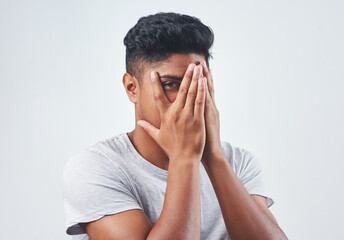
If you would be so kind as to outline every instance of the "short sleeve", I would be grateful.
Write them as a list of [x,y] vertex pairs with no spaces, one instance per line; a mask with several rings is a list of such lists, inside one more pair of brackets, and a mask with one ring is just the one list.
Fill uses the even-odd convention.
[[62,180],[62,187],[65,214],[66,234],[73,235],[86,233],[78,223],[94,221],[99,219],[106,215],[114,214],[132,209],[143,209],[132,192],[123,174],[118,166],[104,156],[88,150],[84,150],[68,158],[63,169]]
[[247,190],[250,195],[255,194],[263,196],[267,198],[267,207],[269,207],[275,203],[268,193],[267,188],[264,177],[264,172],[258,158],[249,151],[241,148],[235,148],[235,162],[237,174],[238,177]]

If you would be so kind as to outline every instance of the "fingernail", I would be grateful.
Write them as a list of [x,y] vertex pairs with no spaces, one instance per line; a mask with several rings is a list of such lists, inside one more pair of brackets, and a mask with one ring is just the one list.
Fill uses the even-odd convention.
[[195,65],[194,64],[190,64],[188,68],[188,71],[192,71]]
[[194,71],[195,71],[195,74],[198,74],[200,70],[200,69],[197,65]]
[[154,83],[155,80],[155,71],[152,71],[151,74],[151,78]]
[[203,64],[206,68],[207,66],[205,59],[204,61],[203,59]]

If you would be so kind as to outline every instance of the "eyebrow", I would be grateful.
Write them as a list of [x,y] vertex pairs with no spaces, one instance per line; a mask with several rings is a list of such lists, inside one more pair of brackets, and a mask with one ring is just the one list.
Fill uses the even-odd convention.
[[159,77],[162,78],[167,78],[175,80],[182,81],[183,79],[183,77],[181,77],[170,75],[163,75]]

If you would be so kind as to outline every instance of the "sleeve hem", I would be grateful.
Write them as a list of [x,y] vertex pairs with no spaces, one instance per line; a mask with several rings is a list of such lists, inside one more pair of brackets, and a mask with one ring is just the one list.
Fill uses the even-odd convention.
[[266,194],[254,193],[248,193],[251,195],[258,195],[264,197],[268,198],[267,199],[267,200],[266,204],[268,208],[272,206],[274,204],[274,200],[270,197],[269,198]]
[[66,234],[71,235],[86,234],[86,231],[81,227],[79,223],[96,221],[97,220],[107,215],[111,215],[126,211],[135,209],[139,209],[142,210],[142,208],[136,204],[131,204],[133,205],[126,205],[125,207],[114,209],[110,211],[92,214],[93,215],[84,216],[74,219],[68,223],[66,225]]

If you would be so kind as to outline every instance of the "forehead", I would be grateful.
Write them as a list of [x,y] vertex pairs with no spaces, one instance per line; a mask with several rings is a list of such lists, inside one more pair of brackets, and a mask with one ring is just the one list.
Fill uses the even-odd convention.
[[166,75],[172,75],[180,77],[183,77],[187,68],[190,63],[194,63],[197,65],[201,63],[201,61],[205,60],[204,56],[199,54],[191,53],[189,54],[175,54],[171,55],[171,57],[165,61],[160,63],[156,66],[147,69],[144,75],[145,75],[144,78],[148,77],[149,79],[150,77],[150,71],[154,71],[158,72],[159,76]]

